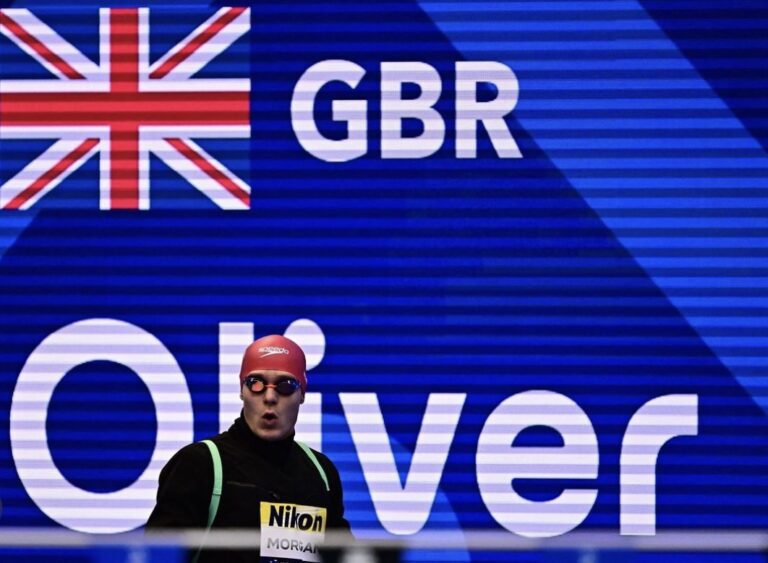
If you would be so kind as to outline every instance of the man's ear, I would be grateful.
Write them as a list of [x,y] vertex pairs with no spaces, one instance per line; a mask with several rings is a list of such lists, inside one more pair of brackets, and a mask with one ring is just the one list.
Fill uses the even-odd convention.
[[300,404],[303,404],[305,400],[305,391],[302,390],[301,393],[301,397]]

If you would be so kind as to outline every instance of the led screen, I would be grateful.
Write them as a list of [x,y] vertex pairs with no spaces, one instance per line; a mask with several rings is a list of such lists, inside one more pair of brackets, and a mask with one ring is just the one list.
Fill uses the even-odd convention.
[[[0,438],[0,526],[58,526],[99,535],[140,529],[152,509],[159,470],[177,448],[225,430],[239,413],[237,369],[243,348],[256,336],[282,332],[296,339],[309,355],[309,393],[297,434],[335,460],[343,479],[347,516],[356,532],[379,530],[406,537],[424,530],[499,530],[523,537],[548,538],[588,529],[638,537],[676,530],[755,530],[768,526],[768,397],[766,390],[768,183],[765,126],[766,7],[752,1],[730,4],[684,1],[536,2],[239,3],[102,3],[3,2],[0,17]],[[465,553],[467,561],[491,556]]]

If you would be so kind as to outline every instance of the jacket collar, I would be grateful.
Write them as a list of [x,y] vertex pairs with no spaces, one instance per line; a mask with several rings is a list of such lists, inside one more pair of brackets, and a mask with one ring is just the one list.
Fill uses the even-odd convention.
[[287,438],[281,440],[269,441],[261,439],[251,431],[246,422],[241,411],[240,417],[236,419],[229,430],[243,445],[247,450],[260,455],[265,456],[274,461],[283,461],[287,456],[293,447],[295,432],[291,433]]

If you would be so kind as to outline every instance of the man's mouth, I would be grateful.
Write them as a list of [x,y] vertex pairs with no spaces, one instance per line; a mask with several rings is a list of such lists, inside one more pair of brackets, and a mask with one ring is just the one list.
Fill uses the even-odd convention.
[[278,416],[274,413],[269,412],[262,415],[262,419],[266,421],[270,421],[277,420]]

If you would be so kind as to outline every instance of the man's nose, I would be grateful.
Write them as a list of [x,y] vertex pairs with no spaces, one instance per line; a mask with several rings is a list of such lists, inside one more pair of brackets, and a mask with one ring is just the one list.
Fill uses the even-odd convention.
[[266,387],[264,394],[264,398],[265,402],[272,404],[277,402],[278,398],[278,394],[273,387]]

